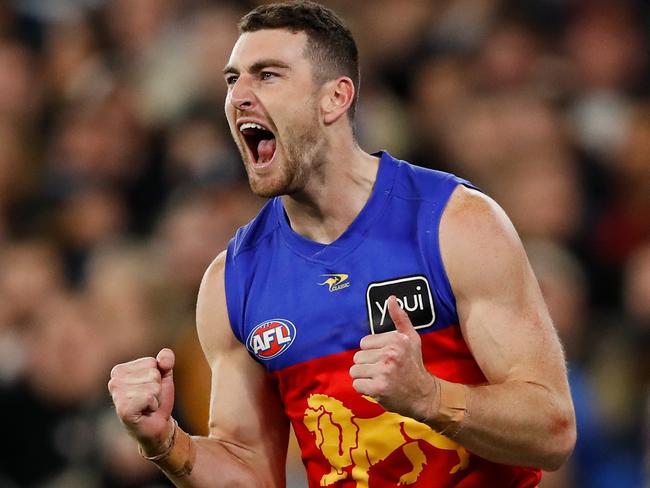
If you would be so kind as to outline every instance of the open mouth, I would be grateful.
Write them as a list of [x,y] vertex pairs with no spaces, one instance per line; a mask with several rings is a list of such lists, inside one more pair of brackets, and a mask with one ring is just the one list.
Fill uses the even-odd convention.
[[263,165],[270,162],[275,154],[276,148],[276,139],[274,134],[268,129],[257,123],[251,122],[245,122],[239,126],[239,130],[243,137],[252,157],[253,162],[259,165]]

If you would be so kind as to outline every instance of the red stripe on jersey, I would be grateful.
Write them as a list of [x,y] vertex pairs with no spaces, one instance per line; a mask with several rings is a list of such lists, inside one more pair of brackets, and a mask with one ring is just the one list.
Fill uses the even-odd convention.
[[[349,373],[355,349],[288,367],[275,373],[285,406],[285,410],[292,423],[301,448],[303,461],[307,469],[310,487],[329,486],[340,488],[392,488],[403,485],[429,488],[491,486],[536,487],[541,477],[539,470],[501,465],[487,461],[466,451],[463,447],[416,421],[385,410],[370,398],[359,395],[353,388]],[[468,349],[457,325],[421,335],[424,362],[429,371],[445,380],[468,384],[485,383],[485,378]]]

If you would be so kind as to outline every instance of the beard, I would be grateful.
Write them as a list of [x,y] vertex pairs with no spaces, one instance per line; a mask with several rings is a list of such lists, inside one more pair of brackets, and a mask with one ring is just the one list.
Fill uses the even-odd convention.
[[[251,191],[258,196],[268,198],[284,195],[290,195],[301,191],[305,186],[311,174],[313,168],[317,167],[322,160],[325,152],[318,120],[318,111],[314,101],[310,115],[306,123],[299,125],[294,124],[292,128],[283,131],[279,130],[275,156],[282,156],[279,161],[272,163],[278,165],[270,174],[262,176],[256,174],[251,168],[252,164],[248,159],[248,155],[244,147],[239,147],[247,173]],[[281,150],[283,154],[276,154]]]

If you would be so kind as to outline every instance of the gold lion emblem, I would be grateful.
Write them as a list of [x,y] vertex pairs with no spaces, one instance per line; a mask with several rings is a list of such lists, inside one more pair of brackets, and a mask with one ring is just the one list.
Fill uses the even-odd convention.
[[[328,486],[348,477],[348,473],[344,470],[352,465],[351,476],[356,482],[356,488],[368,488],[369,468],[385,459],[400,447],[412,466],[412,470],[400,476],[399,485],[415,483],[420,475],[426,462],[426,457],[418,445],[421,440],[436,448],[456,451],[460,462],[451,468],[450,475],[467,468],[469,461],[469,454],[462,446],[438,433],[424,424],[392,412],[385,412],[373,418],[359,418],[339,400],[323,394],[311,394],[309,398],[303,421],[308,430],[315,435],[316,444],[331,466],[331,471],[321,477],[320,486]],[[363,397],[373,402],[369,397]]]

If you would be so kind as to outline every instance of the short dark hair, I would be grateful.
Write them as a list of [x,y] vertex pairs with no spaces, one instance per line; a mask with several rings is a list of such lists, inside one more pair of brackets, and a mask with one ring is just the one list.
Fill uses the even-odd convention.
[[358,52],[356,44],[350,31],[339,17],[330,9],[311,1],[300,0],[288,2],[277,3],[259,6],[243,16],[238,25],[240,33],[253,32],[265,29],[286,29],[294,33],[305,32],[308,38],[307,55],[312,61],[316,82],[323,83],[342,75],[347,76],[352,80],[355,90],[354,98],[348,112],[350,120],[354,120],[359,91],[360,78]]

